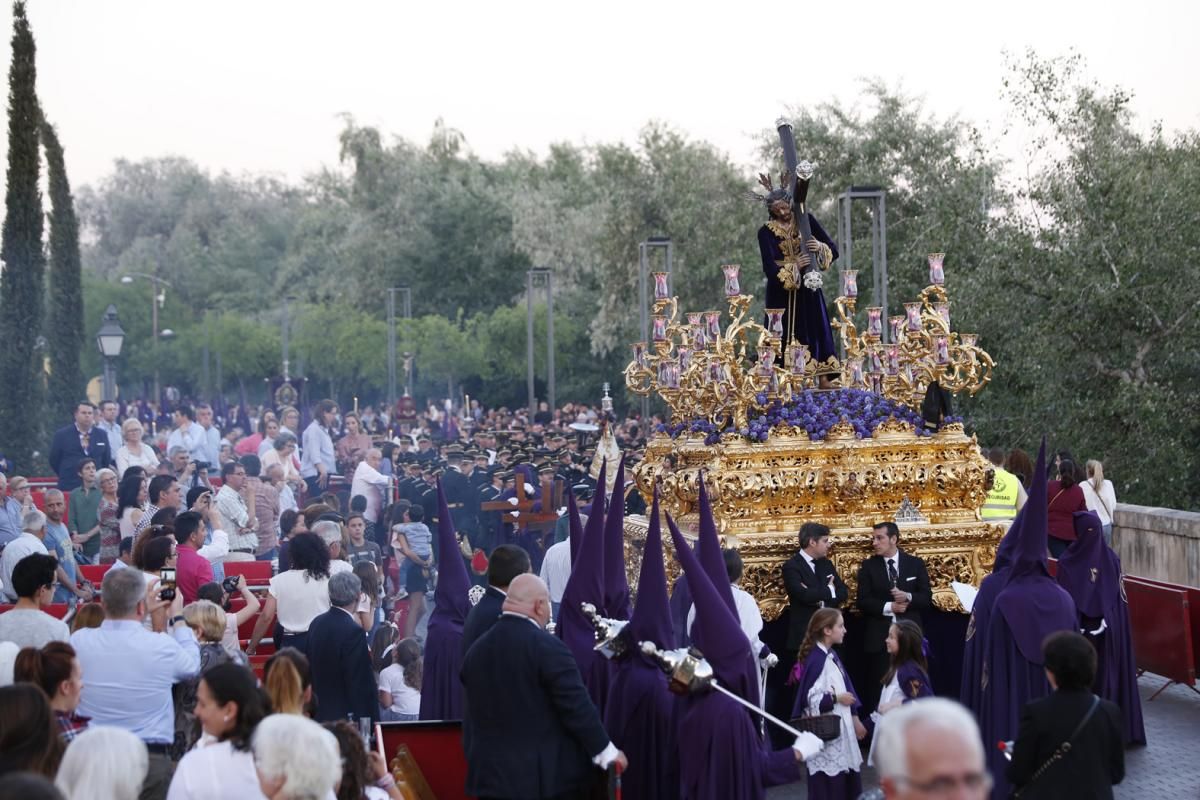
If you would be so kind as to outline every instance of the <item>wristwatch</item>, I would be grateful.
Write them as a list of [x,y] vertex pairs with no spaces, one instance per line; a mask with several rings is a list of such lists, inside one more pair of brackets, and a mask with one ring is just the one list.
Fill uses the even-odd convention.
[[169,623],[169,627],[173,627],[177,624],[181,622],[185,622],[185,617],[182,615],[176,615],[170,619]]

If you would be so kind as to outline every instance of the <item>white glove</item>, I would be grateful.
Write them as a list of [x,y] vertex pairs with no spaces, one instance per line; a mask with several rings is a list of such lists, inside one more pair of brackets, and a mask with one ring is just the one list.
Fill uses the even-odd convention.
[[823,741],[815,735],[809,732],[802,732],[795,740],[792,747],[795,751],[799,752],[804,760],[807,760],[822,750],[824,745]]
[[534,487],[528,483],[524,483],[525,491],[526,496],[532,496],[535,491]]
[[773,653],[769,653],[763,661],[763,662],[768,669],[773,668],[779,663],[779,658]]
[[514,506],[518,505],[519,501],[517,497],[512,497],[507,499],[511,506],[512,505]]

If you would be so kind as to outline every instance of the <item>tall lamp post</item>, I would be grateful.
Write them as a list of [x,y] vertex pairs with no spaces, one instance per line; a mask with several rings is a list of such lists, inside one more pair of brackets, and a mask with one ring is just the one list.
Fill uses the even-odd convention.
[[97,346],[103,358],[103,393],[102,400],[116,400],[115,372],[112,361],[120,355],[125,333],[119,322],[116,306],[111,304],[107,308],[103,317],[101,326],[96,335]]
[[152,304],[152,342],[154,362],[154,401],[157,405],[161,400],[160,391],[158,361],[158,345],[160,336],[158,314],[159,310],[165,303],[165,288],[173,288],[170,283],[155,275],[137,272],[132,272],[121,277],[121,284],[132,284],[136,278],[142,278],[150,281],[153,287]]

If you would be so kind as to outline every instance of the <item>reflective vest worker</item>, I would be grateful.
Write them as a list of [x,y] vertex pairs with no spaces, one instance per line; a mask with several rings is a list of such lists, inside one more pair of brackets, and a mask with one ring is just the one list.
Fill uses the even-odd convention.
[[1012,520],[1017,512],[1024,504],[1027,498],[1025,491],[1018,478],[1003,468],[1003,451],[998,448],[994,448],[987,453],[994,471],[993,483],[981,509],[981,518],[986,521]]

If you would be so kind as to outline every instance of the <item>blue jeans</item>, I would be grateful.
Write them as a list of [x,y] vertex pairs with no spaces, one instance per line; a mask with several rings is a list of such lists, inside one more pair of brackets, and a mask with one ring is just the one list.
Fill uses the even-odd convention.
[[278,552],[278,548],[272,548],[272,549],[260,555],[255,556],[255,561],[273,561]]

